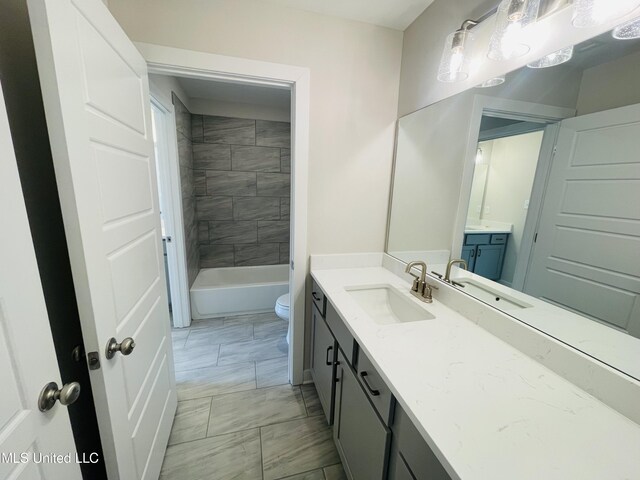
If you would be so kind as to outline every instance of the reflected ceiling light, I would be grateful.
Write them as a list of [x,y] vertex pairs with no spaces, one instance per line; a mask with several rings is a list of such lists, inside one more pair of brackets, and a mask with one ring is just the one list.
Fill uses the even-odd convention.
[[491,60],[505,60],[515,58],[528,53],[531,48],[530,42],[526,37],[526,26],[536,21],[540,4],[540,0],[503,0],[498,7],[496,18],[496,24],[495,29],[491,37],[488,55]]
[[615,28],[612,33],[613,37],[617,39],[622,40],[636,39],[640,38],[640,17],[639,17],[620,25]]
[[479,88],[487,88],[497,86],[503,84],[505,81],[505,76],[499,76],[487,80],[476,87]]
[[640,5],[639,0],[574,0],[573,25],[580,28],[597,26],[628,14]]
[[475,159],[475,163],[478,165],[483,163],[483,152],[481,148],[479,147],[477,150],[476,158]]
[[468,20],[462,24],[461,28],[452,33],[447,37],[440,64],[437,77],[439,81],[450,83],[462,81],[468,78],[470,67],[469,51],[474,39],[474,35],[468,29],[478,24],[474,21]]
[[552,67],[564,63],[568,61],[572,58],[573,54],[574,47],[571,46],[566,48],[562,49],[545,56],[533,62],[527,64],[528,67],[536,69]]

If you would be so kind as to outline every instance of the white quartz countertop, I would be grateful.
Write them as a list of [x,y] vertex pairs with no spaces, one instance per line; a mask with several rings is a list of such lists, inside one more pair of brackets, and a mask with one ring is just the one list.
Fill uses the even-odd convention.
[[[587,480],[640,479],[640,426],[436,300],[431,304],[423,304],[408,293],[409,283],[382,267],[346,269],[314,269],[311,273],[342,318],[362,349],[386,381],[397,399],[452,477],[457,479],[510,480]],[[344,288],[365,285],[391,285],[436,317],[432,320],[383,326],[375,324]]]
[[499,227],[466,227],[464,233],[467,234],[510,234],[512,229],[508,229]]

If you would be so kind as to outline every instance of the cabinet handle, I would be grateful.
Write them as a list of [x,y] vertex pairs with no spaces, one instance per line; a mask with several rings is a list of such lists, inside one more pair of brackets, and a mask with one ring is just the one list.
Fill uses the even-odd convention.
[[312,292],[312,296],[314,300],[318,301],[322,300],[321,299],[317,294],[316,292]]
[[374,396],[379,396],[380,394],[379,390],[373,389],[372,388],[369,384],[367,378],[368,375],[366,371],[362,371],[361,373],[360,371],[360,377],[362,378],[363,382],[371,395]]
[[475,249],[473,250],[471,250],[471,258],[474,258],[475,256]]
[[481,256],[481,252],[482,252],[481,248],[478,248],[478,252],[477,257],[480,257]]
[[329,346],[327,349],[326,354],[326,360],[325,358],[326,364],[327,366],[331,366],[333,363],[333,362],[329,360],[329,355],[332,350],[333,350],[333,346]]

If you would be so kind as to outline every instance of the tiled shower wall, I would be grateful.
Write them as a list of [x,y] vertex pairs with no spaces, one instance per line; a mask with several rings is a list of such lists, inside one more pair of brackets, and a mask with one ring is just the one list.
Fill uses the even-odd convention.
[[173,99],[176,123],[181,186],[184,228],[189,286],[193,284],[200,267],[200,257],[198,243],[198,225],[196,217],[196,204],[194,182],[193,159],[193,147],[191,137],[191,131],[192,127],[191,114],[177,96],[173,93]]
[[193,151],[193,166],[200,261],[200,268],[266,265],[289,263],[290,161],[290,123],[201,115],[192,115],[191,119]]

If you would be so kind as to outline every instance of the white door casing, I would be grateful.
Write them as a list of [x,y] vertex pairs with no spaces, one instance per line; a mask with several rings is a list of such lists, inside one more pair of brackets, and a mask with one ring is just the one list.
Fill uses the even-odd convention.
[[[101,367],[90,372],[107,472],[111,479],[156,479],[159,473],[177,403],[170,337],[170,328],[162,257],[160,223],[146,63],[100,0],[28,0],[29,11],[56,175],[86,351],[99,352]],[[132,336],[137,346],[130,356],[116,355],[110,360],[105,357],[105,347],[111,336],[119,341]]]
[[[16,480],[29,479],[81,479],[80,467],[75,462],[75,447],[67,409],[58,403],[46,413],[40,412],[37,405],[38,396],[43,387],[51,381],[62,387],[47,313],[24,202],[4,103],[0,100],[0,206],[0,266],[0,383],[2,390],[0,397],[0,454],[16,454],[15,463],[9,458],[0,458],[0,478]],[[70,455],[70,463],[35,463],[32,454]],[[23,452],[28,463],[21,463]],[[0,99],[4,98],[0,87]]]
[[525,293],[550,301],[640,337],[640,203],[640,104],[567,119],[562,121],[541,214],[537,236],[525,285]]

